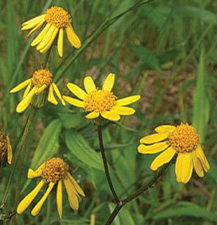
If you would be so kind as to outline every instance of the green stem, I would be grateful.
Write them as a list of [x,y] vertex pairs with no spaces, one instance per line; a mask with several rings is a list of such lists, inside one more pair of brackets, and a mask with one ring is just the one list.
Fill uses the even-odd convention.
[[7,185],[0,208],[1,209],[3,208],[7,200],[9,193],[10,188],[11,186],[18,162],[19,162],[19,160],[23,158],[23,155],[25,152],[26,147],[28,139],[31,129],[34,118],[36,112],[36,108],[32,107],[31,106],[30,113],[30,114],[23,132],[23,134],[19,143],[18,146],[17,151],[16,149],[15,154],[12,165],[13,165],[12,168],[9,179]]
[[103,143],[102,132],[102,128],[99,124],[99,126],[97,126],[98,134],[99,144],[102,157],[103,160],[104,168],[106,176],[109,186],[114,198],[115,202],[119,202],[119,199],[117,195],[111,180],[110,176],[107,162],[106,157],[105,151]]
[[144,192],[151,188],[155,183],[162,175],[165,171],[169,165],[171,163],[168,163],[163,166],[162,167],[156,176],[152,179],[144,186],[139,189],[123,200],[117,202],[117,204],[115,208],[105,224],[106,225],[110,225],[113,221],[123,206],[127,203],[131,201],[140,195]]

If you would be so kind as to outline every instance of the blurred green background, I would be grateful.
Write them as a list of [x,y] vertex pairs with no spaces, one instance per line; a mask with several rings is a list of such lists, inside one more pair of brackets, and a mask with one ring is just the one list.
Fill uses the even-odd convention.
[[[193,124],[201,136],[202,146],[212,169],[201,180],[195,173],[187,185],[177,183],[175,176],[174,165],[170,165],[164,176],[159,180],[155,186],[139,197],[126,205],[113,223],[115,225],[182,225],[206,225],[217,224],[217,145],[215,141],[217,137],[217,107],[216,102],[217,70],[217,0],[155,0],[129,10],[133,5],[145,1],[127,0],[47,0],[0,0],[0,126],[2,131],[9,135],[13,149],[15,149],[28,116],[29,108],[22,114],[18,114],[15,109],[23,94],[8,94],[11,88],[32,76],[33,72],[41,67],[44,56],[29,45],[35,34],[27,38],[27,32],[20,29],[22,23],[40,14],[52,5],[60,6],[71,13],[74,30],[84,45],[80,50],[74,50],[64,36],[64,54],[62,59],[58,56],[56,46],[52,49],[49,63],[49,67],[62,94],[71,95],[65,85],[70,81],[82,87],[84,76],[92,76],[99,88],[108,72],[115,73],[116,77],[113,93],[120,98],[136,94],[141,94],[141,101],[132,105],[136,111],[135,115],[123,117],[120,122],[106,124],[103,129],[103,136],[112,179],[119,195],[122,199],[149,181],[154,175],[149,166],[156,155],[139,155],[136,150],[141,137],[154,132],[154,127],[164,124],[178,125],[182,122]],[[30,211],[36,201],[21,215],[13,219],[14,224],[24,224],[99,225],[104,224],[115,205],[106,181],[100,156],[96,128],[89,120],[85,119],[85,112],[69,105],[64,107],[59,103],[57,107],[47,103],[43,109],[38,110],[35,126],[28,142],[29,153],[24,158],[24,166],[21,179],[14,179],[8,202],[2,212],[7,214],[15,209],[14,196],[16,185],[26,186],[16,199],[21,200],[37,183],[36,179],[28,183],[26,175],[28,168],[34,169],[46,159],[55,155],[63,158],[70,166],[70,172],[87,194],[80,204],[79,213],[71,212],[65,192],[63,202],[63,220],[59,220],[56,208],[56,190],[53,191],[37,217],[31,217]],[[1,169],[0,199],[2,199],[10,172],[11,165]],[[95,221],[90,222],[91,214],[95,214]]]

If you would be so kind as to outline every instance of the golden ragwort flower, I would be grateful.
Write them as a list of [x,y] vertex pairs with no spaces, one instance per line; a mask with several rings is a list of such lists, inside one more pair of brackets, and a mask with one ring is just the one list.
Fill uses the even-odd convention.
[[36,71],[35,71],[32,77],[32,78],[29,79],[23,82],[11,90],[10,93],[14,93],[17,92],[26,87],[26,89],[24,93],[23,98],[16,108],[16,110],[18,113],[22,112],[29,106],[34,95],[38,95],[44,91],[44,90],[47,91],[48,89],[48,96],[47,100],[55,105],[59,104],[58,103],[54,96],[54,91],[64,106],[66,104],[65,103],[61,96],[60,92],[58,88],[54,82],[53,84],[52,77],[53,77],[49,70],[45,69],[41,69]]
[[159,156],[155,158],[151,165],[151,169],[155,171],[161,166],[166,163],[167,163],[177,154],[175,169],[176,176],[178,182],[187,183],[192,175],[193,167],[200,178],[204,176],[204,171],[207,172],[210,167],[208,162],[201,147],[200,138],[193,126],[186,124],[182,124],[176,127],[168,125],[158,126],[160,127],[155,128],[156,134],[149,135],[144,137],[140,140],[140,144],[138,148],[138,152],[144,154],[149,154],[158,153],[164,151]]
[[110,73],[105,80],[103,85],[102,90],[96,88],[93,79],[89,76],[84,79],[84,85],[86,92],[81,89],[76,85],[69,82],[67,86],[72,93],[82,100],[82,101],[67,96],[63,96],[63,99],[69,103],[75,106],[83,108],[90,113],[85,118],[92,119],[96,118],[100,116],[106,119],[114,121],[118,121],[120,119],[120,115],[130,115],[134,114],[135,110],[131,108],[125,106],[135,102],[140,99],[140,95],[137,95],[117,100],[117,97],[111,91],[113,87],[115,78],[114,74]]
[[9,139],[9,137],[2,132],[0,130],[0,161],[2,161],[4,157],[6,152],[7,152],[7,160],[9,164],[11,164],[12,158],[12,149]]
[[81,199],[79,195],[85,196],[83,191],[68,171],[68,165],[60,158],[51,158],[44,163],[35,171],[29,168],[28,174],[28,178],[33,178],[41,176],[42,179],[37,185],[19,204],[17,208],[17,213],[19,214],[23,213],[35,198],[38,194],[45,183],[48,183],[48,188],[43,196],[39,202],[34,207],[31,212],[32,215],[35,216],[39,213],[46,199],[56,183],[57,183],[57,193],[56,198],[57,204],[57,208],[60,218],[62,218],[62,187],[64,183],[68,197],[68,200],[71,208],[76,212],[79,208],[79,202]]
[[40,29],[46,22],[46,24],[42,30],[36,38],[32,41],[31,46],[35,46],[37,45],[36,49],[40,51],[42,53],[46,53],[50,48],[52,45],[56,37],[58,36],[57,41],[57,47],[59,55],[62,57],[63,53],[63,32],[65,28],[67,36],[67,37],[72,46],[76,48],[80,48],[81,44],[80,40],[73,30],[71,23],[71,17],[68,12],[61,8],[62,7],[52,6],[51,8],[47,9],[46,13],[42,15],[36,17],[22,24],[22,30],[27,30],[31,29],[27,36],[28,36],[34,32],[34,31]]

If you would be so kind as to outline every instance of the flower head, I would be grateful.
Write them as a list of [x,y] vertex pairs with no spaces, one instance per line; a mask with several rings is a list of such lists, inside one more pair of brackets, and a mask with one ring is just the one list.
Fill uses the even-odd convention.
[[204,175],[204,171],[207,172],[210,168],[207,160],[201,147],[200,138],[193,126],[186,124],[182,124],[176,127],[168,125],[159,126],[154,130],[158,133],[143,137],[140,141],[140,144],[138,148],[138,152],[144,154],[150,154],[164,151],[159,156],[155,158],[151,165],[151,170],[156,170],[164,164],[169,162],[176,154],[177,156],[175,171],[178,182],[187,183],[192,175],[193,167],[198,175],[198,176],[203,177]]
[[50,48],[52,45],[57,36],[58,36],[57,41],[57,47],[59,55],[62,57],[63,53],[63,32],[65,28],[67,36],[67,37],[72,46],[76,48],[80,48],[81,44],[81,43],[77,35],[75,34],[71,24],[71,18],[67,11],[66,11],[60,7],[54,6],[50,7],[52,8],[47,9],[46,13],[37,17],[34,18],[22,24],[22,30],[31,30],[29,31],[28,36],[34,32],[34,31],[39,29],[45,24],[46,24],[40,33],[33,41],[30,46],[35,46],[37,45],[36,49],[40,51],[42,53],[46,53]]
[[28,174],[28,178],[33,178],[41,176],[42,179],[37,185],[19,204],[17,208],[17,213],[19,214],[23,213],[35,198],[38,194],[45,183],[49,184],[47,190],[39,202],[34,207],[31,212],[32,215],[35,216],[39,213],[46,199],[53,188],[57,183],[57,194],[56,198],[57,202],[57,208],[60,218],[62,218],[62,189],[64,184],[68,196],[68,200],[71,208],[75,211],[77,211],[79,207],[79,203],[80,197],[79,195],[85,196],[84,192],[73,178],[68,171],[68,165],[60,158],[51,158],[44,163],[35,171],[29,168]]
[[118,121],[120,119],[120,115],[130,115],[134,114],[135,110],[131,108],[125,106],[135,102],[140,99],[139,95],[128,97],[118,100],[116,96],[111,91],[113,87],[115,78],[115,74],[109,74],[105,80],[102,89],[97,89],[92,78],[89,76],[84,79],[84,85],[86,92],[81,89],[77,85],[70,83],[67,85],[70,91],[83,101],[81,101],[67,96],[63,96],[64,100],[73,105],[79,107],[83,108],[89,113],[85,118],[92,119],[96,118],[100,116],[106,119],[114,121]]
[[2,132],[0,130],[0,161],[2,161],[4,157],[6,152],[7,152],[7,160],[9,164],[11,164],[12,158],[12,149],[9,139],[9,137]]
[[47,100],[55,105],[59,104],[58,103],[54,96],[54,91],[64,106],[66,104],[65,103],[61,96],[60,92],[55,83],[53,83],[52,78],[53,77],[49,70],[45,69],[41,69],[36,71],[35,71],[32,77],[32,78],[29,79],[23,82],[11,90],[10,93],[14,93],[26,87],[26,89],[24,93],[23,98],[15,110],[19,113],[24,111],[30,104],[34,96],[36,95],[36,96],[45,91],[48,95]]

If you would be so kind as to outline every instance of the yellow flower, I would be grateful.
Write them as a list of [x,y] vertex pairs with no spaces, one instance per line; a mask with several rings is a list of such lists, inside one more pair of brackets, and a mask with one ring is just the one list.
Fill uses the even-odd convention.
[[207,160],[201,147],[200,138],[193,126],[186,124],[182,124],[176,127],[168,125],[159,126],[154,130],[158,133],[143,137],[140,141],[141,145],[140,144],[138,148],[138,152],[144,154],[148,154],[157,153],[163,151],[159,156],[155,158],[151,165],[151,169],[155,171],[161,166],[166,163],[167,163],[177,154],[175,169],[176,176],[178,182],[187,183],[192,175],[193,167],[198,175],[198,176],[203,177],[204,175],[204,171],[207,172],[210,168]]
[[35,198],[38,194],[45,183],[49,184],[47,190],[39,202],[34,207],[31,212],[32,215],[35,216],[39,213],[46,199],[56,183],[57,183],[57,193],[56,198],[57,204],[57,208],[60,218],[62,218],[62,187],[64,183],[68,197],[68,200],[71,208],[76,212],[79,208],[79,202],[81,199],[79,195],[85,196],[84,192],[73,178],[68,171],[68,165],[60,158],[51,158],[40,166],[36,171],[29,169],[28,174],[28,178],[33,178],[41,176],[42,179],[37,185],[19,204],[17,208],[17,213],[19,214],[23,213]]
[[96,118],[100,116],[106,119],[114,121],[118,121],[120,119],[120,115],[130,115],[134,114],[135,110],[131,108],[125,106],[134,102],[140,99],[139,95],[128,97],[118,100],[116,96],[111,91],[114,85],[115,75],[110,73],[105,80],[103,85],[102,90],[96,88],[93,79],[89,76],[84,79],[84,85],[86,92],[81,89],[77,85],[70,83],[67,85],[70,91],[80,99],[83,101],[81,101],[67,96],[63,96],[64,100],[73,105],[79,107],[84,108],[87,112],[91,112],[85,118],[92,119]]
[[57,47],[59,55],[62,57],[63,53],[63,31],[65,28],[67,36],[67,37],[72,46],[76,48],[80,48],[81,44],[81,43],[77,35],[75,34],[71,24],[71,18],[67,11],[66,11],[60,7],[53,6],[47,10],[45,14],[41,15],[30,20],[22,24],[22,30],[27,30],[31,29],[27,36],[28,36],[34,32],[34,31],[40,29],[46,22],[46,24],[42,30],[39,34],[33,41],[30,46],[35,46],[37,45],[36,49],[40,51],[42,53],[46,53],[50,48],[52,45],[57,36],[58,36],[57,41]]
[[11,90],[10,93],[14,93],[26,87],[26,89],[24,93],[23,98],[15,110],[19,113],[23,111],[29,106],[34,95],[38,95],[44,91],[44,90],[48,92],[48,98],[47,100],[55,105],[59,104],[58,103],[54,96],[54,91],[64,106],[66,104],[65,103],[61,96],[61,95],[58,88],[55,83],[52,82],[52,74],[46,69],[41,69],[36,71],[35,71],[32,77],[32,78],[29,79],[23,82]]
[[10,144],[9,137],[2,132],[0,130],[0,161],[2,161],[5,155],[5,154],[7,150],[7,160],[9,164],[11,164],[12,158],[12,148]]

